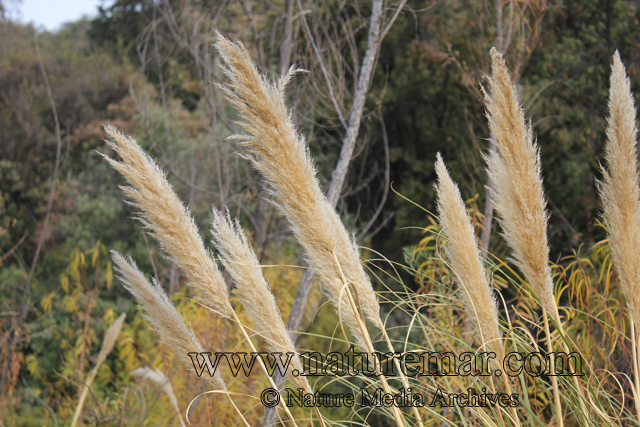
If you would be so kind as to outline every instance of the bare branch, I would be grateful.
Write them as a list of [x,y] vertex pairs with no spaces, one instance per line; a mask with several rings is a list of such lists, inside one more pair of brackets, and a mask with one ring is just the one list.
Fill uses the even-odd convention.
[[[322,71],[322,73],[325,79],[331,99],[334,105],[335,110],[338,115],[343,126],[348,129],[348,127],[341,110],[338,104],[334,93],[333,88],[329,74],[326,68],[323,60],[307,22],[305,14],[301,13],[303,25],[308,38],[311,44]],[[297,0],[298,6],[302,12],[303,10],[302,5],[300,0]]]
[[367,50],[362,64],[353,106],[346,135],[343,144],[338,163],[333,173],[331,184],[329,188],[328,197],[330,204],[335,207],[339,198],[346,176],[355,146],[355,142],[358,135],[360,125],[366,97],[370,84],[375,60],[378,54],[380,45],[382,40],[380,36],[382,12],[382,0],[376,0],[373,4]]

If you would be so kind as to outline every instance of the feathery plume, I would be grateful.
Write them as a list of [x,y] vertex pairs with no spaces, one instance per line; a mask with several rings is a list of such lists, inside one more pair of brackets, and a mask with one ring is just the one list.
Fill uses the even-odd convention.
[[189,284],[203,302],[222,315],[233,319],[233,309],[228,300],[227,288],[223,278],[204,246],[197,227],[188,210],[181,202],[163,173],[153,160],[146,154],[134,139],[121,133],[114,126],[106,125],[105,130],[115,141],[107,141],[109,145],[122,159],[121,163],[104,155],[111,166],[123,175],[131,186],[121,188],[131,200],[130,204],[141,210],[139,219],[156,238],[163,249],[168,253],[179,268],[186,274]]
[[112,350],[115,344],[123,326],[126,317],[126,313],[122,313],[114,322],[106,333],[102,343],[101,349],[99,353],[94,367],[90,372],[87,377],[83,388],[72,420],[71,427],[75,427],[78,423],[80,419],[83,407],[91,385],[93,382],[101,365]]
[[[141,209],[141,221],[156,238],[162,247],[172,258],[175,263],[187,276],[189,285],[195,290],[197,296],[213,310],[237,323],[252,351],[256,351],[244,327],[240,322],[229,301],[226,283],[208,252],[205,248],[196,226],[187,209],[180,201],[163,173],[153,161],[141,148],[133,138],[123,135],[112,126],[107,125],[104,130],[116,141],[107,143],[122,157],[121,163],[104,155],[107,161],[128,180],[131,186],[122,188],[132,201],[132,205]],[[282,400],[282,407],[295,425],[295,420]],[[165,333],[176,332],[166,328],[160,334],[166,339]],[[221,380],[214,377],[211,382],[222,386]],[[145,279],[140,272],[136,280]],[[261,367],[266,371],[264,364],[260,358]],[[269,377],[270,381],[275,388],[273,380]]]
[[607,140],[605,151],[609,170],[602,168],[604,179],[598,185],[604,206],[605,220],[609,232],[612,255],[618,274],[620,286],[626,299],[631,318],[637,325],[640,320],[640,252],[640,189],[638,184],[636,111],[629,81],[617,50],[613,58],[609,105],[610,113],[607,129]]
[[[495,207],[499,214],[504,237],[513,252],[513,261],[524,274],[543,307],[543,319],[548,351],[552,353],[553,349],[547,313],[557,322],[558,328],[563,329],[554,295],[554,288],[549,261],[549,248],[547,238],[547,226],[548,218],[541,174],[541,166],[538,147],[534,141],[531,126],[526,124],[523,110],[519,104],[516,90],[511,80],[503,56],[493,47],[491,51],[492,63],[492,75],[488,77],[490,92],[483,90],[487,106],[489,125],[495,136],[496,151],[487,156],[488,174],[494,185],[491,194]],[[560,427],[564,426],[558,381],[556,376],[551,376],[556,416]],[[573,379],[577,389],[581,394],[581,388],[575,375]],[[554,370],[555,358],[551,358],[551,366]],[[581,407],[586,414],[584,402],[580,400]]]
[[[363,312],[376,327],[383,328],[377,300],[369,279],[361,265],[357,245],[350,238],[339,217],[321,190],[306,142],[297,132],[285,103],[284,88],[291,78],[298,70],[293,67],[273,85],[259,74],[248,53],[244,47],[218,35],[216,46],[225,65],[222,69],[232,83],[227,87],[222,87],[228,99],[238,110],[243,120],[240,122],[247,134],[232,136],[250,151],[249,160],[271,183],[271,192],[288,221],[295,235],[307,253],[323,285],[323,291],[336,307],[340,307],[343,319],[356,339],[364,348],[365,338],[358,326],[357,313],[354,313],[345,296],[339,301],[343,285],[340,279],[340,268],[347,281],[356,287]],[[334,252],[338,261],[338,266],[333,254]]]
[[[233,221],[227,212],[226,216],[214,208],[212,233],[215,239],[214,243],[222,256],[222,261],[226,269],[231,275],[237,286],[234,292],[253,321],[255,329],[265,340],[268,350],[272,353],[294,353],[291,363],[292,369],[302,373],[303,368],[299,357],[283,322],[275,299],[262,273],[260,264],[254,252],[251,248],[245,236],[237,219]],[[305,376],[288,375],[293,383],[309,392],[313,392]]]
[[514,261],[522,271],[540,300],[543,307],[559,322],[559,317],[554,297],[551,270],[549,266],[549,249],[547,239],[547,225],[548,219],[541,175],[541,167],[538,147],[534,141],[531,126],[526,124],[523,111],[518,102],[516,90],[511,81],[504,59],[496,49],[491,48],[492,74],[489,78],[490,93],[483,90],[487,106],[489,125],[495,136],[497,150],[486,159],[488,164],[488,173],[495,185],[491,195],[496,209],[500,216],[504,237],[513,251]]
[[[131,259],[126,259],[117,252],[112,251],[112,258],[124,287],[133,295],[146,312],[146,318],[164,342],[174,349],[175,353],[180,361],[191,368],[192,362],[187,353],[193,352],[200,353],[205,351],[190,326],[186,324],[183,318],[169,300],[161,286],[156,282],[152,285]],[[202,376],[217,390],[227,390],[219,370],[215,370],[214,376]]]
[[102,346],[100,351],[96,362],[96,366],[101,365],[106,359],[106,358],[113,348],[120,333],[126,317],[126,313],[122,313],[114,322],[109,329],[106,334],[103,341]]
[[447,240],[445,251],[451,261],[453,272],[456,274],[461,292],[461,298],[476,330],[479,340],[488,351],[494,352],[497,356],[495,360],[500,361],[504,359],[501,334],[499,329],[497,305],[485,273],[473,227],[467,213],[466,208],[458,187],[452,180],[439,152],[435,166],[438,179],[436,187],[438,199],[437,203],[440,222]]
[[152,369],[149,367],[145,367],[143,368],[138,368],[132,371],[131,375],[138,378],[150,380],[160,386],[169,399],[170,402],[174,409],[177,413],[182,427],[187,427],[182,419],[182,415],[179,406],[178,401],[175,395],[170,380],[157,368]]

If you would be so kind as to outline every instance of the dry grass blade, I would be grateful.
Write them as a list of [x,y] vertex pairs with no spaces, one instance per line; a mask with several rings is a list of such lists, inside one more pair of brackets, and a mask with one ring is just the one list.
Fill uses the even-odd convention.
[[461,296],[468,315],[472,320],[479,340],[486,349],[496,354],[496,360],[501,362],[504,358],[501,333],[499,328],[497,304],[485,273],[473,227],[467,214],[465,205],[457,185],[453,182],[439,153],[435,164],[438,180],[436,187],[438,199],[437,203],[440,220],[447,242],[445,252],[451,261],[453,272],[456,274],[461,291]]
[[142,149],[133,138],[123,135],[115,127],[107,125],[104,130],[115,140],[107,142],[123,160],[120,162],[105,156],[110,165],[124,176],[131,185],[122,189],[131,200],[131,204],[141,210],[141,220],[157,239],[162,247],[172,258],[175,263],[187,276],[189,285],[194,289],[197,296],[207,305],[227,318],[234,318],[233,310],[228,300],[227,288],[223,278],[205,248],[196,226],[187,209],[179,199],[163,173],[155,163]]
[[187,427],[182,419],[182,415],[179,406],[178,401],[173,391],[173,388],[168,378],[157,368],[153,369],[149,367],[145,367],[143,368],[138,368],[131,372],[131,375],[142,379],[146,379],[151,381],[162,387],[163,392],[167,395],[172,406],[178,415],[181,427]]
[[80,418],[85,401],[91,385],[94,380],[99,368],[113,348],[120,333],[126,317],[126,313],[122,313],[113,323],[105,335],[100,352],[99,352],[96,363],[94,367],[87,377],[78,402],[71,425],[72,427],[76,426]]
[[[173,349],[179,360],[188,367],[193,366],[188,353],[192,352],[201,353],[205,351],[190,326],[186,324],[183,318],[170,301],[161,286],[157,283],[151,284],[130,258],[128,260],[113,250],[112,257],[123,285],[135,298],[145,311],[150,324],[157,332],[162,340]],[[219,371],[215,370],[215,376],[202,376],[217,390],[226,390],[226,386]]]
[[[336,307],[340,306],[342,316],[360,345],[365,348],[365,340],[358,328],[357,315],[346,301],[337,301],[342,285],[339,279],[339,268],[341,267],[348,281],[356,286],[363,312],[376,327],[383,328],[379,313],[379,306],[368,277],[361,266],[358,248],[350,238],[344,226],[324,195],[315,176],[315,169],[304,138],[297,133],[285,103],[284,88],[297,69],[292,68],[274,84],[269,83],[257,70],[244,47],[219,36],[216,45],[225,65],[224,71],[232,83],[227,87],[223,87],[227,97],[237,108],[243,120],[240,123],[248,134],[233,136],[249,149],[251,163],[270,181],[272,195],[287,218],[294,233],[306,251],[323,284],[323,291]],[[339,262],[339,267],[332,255],[334,250]]]
[[[214,237],[216,246],[222,257],[222,261],[227,270],[231,275],[237,286],[234,292],[253,321],[255,329],[265,341],[268,349],[272,353],[294,353],[290,367],[302,374],[303,368],[299,357],[283,322],[275,299],[268,284],[264,278],[259,261],[250,246],[237,220],[233,221],[228,214],[226,216],[214,208],[212,233]],[[311,393],[312,389],[305,376],[288,375],[293,383]]]

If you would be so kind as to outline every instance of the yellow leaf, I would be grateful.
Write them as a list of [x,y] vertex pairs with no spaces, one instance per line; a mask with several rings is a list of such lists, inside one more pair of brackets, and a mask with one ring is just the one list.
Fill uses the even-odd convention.
[[41,372],[39,363],[38,362],[37,357],[33,354],[29,354],[25,359],[26,365],[29,372],[33,377],[38,378],[41,376]]
[[108,260],[107,263],[105,270],[105,276],[107,287],[107,289],[110,289],[113,279],[113,274],[112,265],[110,260]]
[[40,304],[44,311],[46,313],[50,311],[52,307],[52,301],[55,295],[53,292],[41,300]]
[[98,259],[99,253],[98,249],[96,247],[93,251],[92,262],[92,266],[95,267]]
[[74,357],[78,357],[85,347],[84,339],[83,339],[82,335],[79,335],[76,340],[76,342],[74,348]]
[[108,309],[103,316],[103,320],[105,324],[109,324],[109,325],[113,323],[115,319],[115,314],[113,310],[112,309]]
[[69,295],[68,295],[63,298],[62,302],[64,307],[66,311],[70,312],[74,312],[77,308],[77,303],[76,305],[77,300],[76,298]]
[[69,292],[69,279],[67,276],[63,276],[61,281],[61,285],[64,291],[68,294]]

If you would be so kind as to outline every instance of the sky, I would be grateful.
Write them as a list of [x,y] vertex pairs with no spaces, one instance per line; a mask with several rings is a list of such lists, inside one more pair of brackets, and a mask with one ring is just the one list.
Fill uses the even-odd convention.
[[23,0],[14,7],[18,10],[12,15],[17,16],[18,20],[24,23],[32,22],[38,27],[42,27],[50,31],[58,30],[62,24],[66,22],[74,21],[85,15],[92,17],[97,16],[97,7],[103,3],[105,8],[110,5],[113,1],[89,0]]

